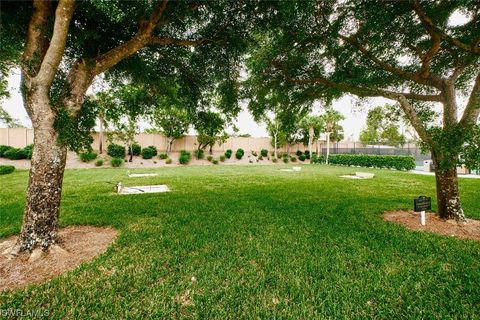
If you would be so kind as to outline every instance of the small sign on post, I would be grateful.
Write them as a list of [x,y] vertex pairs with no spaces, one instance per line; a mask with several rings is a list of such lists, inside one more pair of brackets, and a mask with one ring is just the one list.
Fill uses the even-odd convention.
[[420,212],[420,222],[423,227],[426,223],[425,211],[427,210],[431,210],[431,197],[421,196],[415,199],[414,200],[414,211],[416,212]]

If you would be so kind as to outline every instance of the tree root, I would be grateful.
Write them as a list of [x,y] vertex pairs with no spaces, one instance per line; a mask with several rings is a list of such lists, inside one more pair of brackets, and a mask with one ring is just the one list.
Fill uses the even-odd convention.
[[38,247],[29,252],[23,251],[21,245],[15,242],[15,244],[6,248],[2,253],[8,259],[13,259],[19,256],[24,252],[30,254],[30,255],[27,261],[31,263],[39,260],[44,257],[48,254],[61,255],[63,256],[71,254],[67,250],[63,249],[59,244],[53,244],[46,250]]
[[21,246],[17,243],[14,244],[14,245],[6,247],[8,248],[2,252],[2,255],[6,256],[9,260],[10,259],[17,257],[20,254],[21,250]]

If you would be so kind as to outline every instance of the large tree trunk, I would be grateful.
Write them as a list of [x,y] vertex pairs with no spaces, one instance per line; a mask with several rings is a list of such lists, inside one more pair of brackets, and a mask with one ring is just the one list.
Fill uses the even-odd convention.
[[465,217],[463,209],[461,205],[456,167],[445,169],[439,167],[438,157],[432,156],[436,168],[435,169],[436,186],[438,214],[442,219],[454,219],[458,221],[464,221]]
[[26,203],[21,233],[18,244],[19,251],[32,250],[39,247],[45,250],[58,241],[57,236],[59,212],[63,178],[66,161],[67,147],[57,143],[58,134],[53,127],[53,117],[49,117],[40,121],[42,123],[34,123],[34,147],[31,161],[31,165]]

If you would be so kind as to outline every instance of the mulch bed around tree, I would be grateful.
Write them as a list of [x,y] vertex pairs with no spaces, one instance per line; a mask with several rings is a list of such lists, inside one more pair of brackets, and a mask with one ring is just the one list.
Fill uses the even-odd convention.
[[[48,253],[44,253],[38,260],[33,261],[29,261],[30,253],[25,253],[13,258],[0,254],[0,291],[11,289],[22,288],[30,284],[44,282],[73,269],[82,263],[92,260],[94,257],[105,252],[108,246],[113,242],[117,235],[117,231],[111,228],[102,228],[87,226],[72,226],[60,230],[59,234],[61,249],[52,249]],[[3,252],[15,243],[17,236],[13,236],[0,241],[0,253]]]
[[443,220],[433,213],[426,213],[426,223],[425,227],[420,224],[420,214],[412,211],[394,211],[390,212],[386,212],[383,216],[385,220],[400,224],[410,229],[414,230],[431,232],[447,236],[463,239],[467,239],[480,240],[480,220],[467,219],[466,222],[457,222],[454,220]]

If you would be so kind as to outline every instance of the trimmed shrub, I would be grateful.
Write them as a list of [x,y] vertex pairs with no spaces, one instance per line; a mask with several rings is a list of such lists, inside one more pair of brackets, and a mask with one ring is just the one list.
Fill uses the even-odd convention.
[[160,153],[159,158],[162,160],[164,160],[168,158],[168,154],[166,153]]
[[306,160],[306,156],[304,154],[300,154],[302,155],[298,156],[298,159],[301,161],[305,161]]
[[10,165],[0,165],[0,175],[1,175],[9,174],[15,171],[15,167]]
[[142,149],[141,154],[143,159],[152,159],[155,154],[154,155],[155,151],[151,147],[147,147]]
[[283,157],[283,161],[284,163],[288,163],[289,162],[289,158],[287,157]]
[[230,149],[228,149],[225,153],[225,157],[229,159],[230,159],[232,154],[232,150]]
[[32,158],[33,150],[34,145],[32,144],[28,145],[23,149],[23,151],[25,155],[26,159],[30,159]]
[[26,153],[24,149],[14,148],[12,148],[4,152],[4,157],[11,160],[16,160],[27,159],[27,157]]
[[222,155],[219,157],[221,162],[224,162],[226,160],[226,156],[224,155]]
[[173,161],[171,160],[173,159],[167,158],[165,162],[167,164],[172,164]]
[[180,164],[184,164],[185,165],[189,163],[191,159],[191,153],[184,150],[182,150],[180,154],[179,161]]
[[4,157],[5,152],[13,148],[14,147],[12,147],[5,145],[0,145],[0,157]]
[[158,151],[156,147],[154,146],[148,146],[148,149],[149,147],[152,151],[153,153],[153,156],[157,156],[158,155]]
[[79,156],[81,161],[84,162],[89,162],[97,158],[97,153],[89,151],[89,152],[80,153]]
[[207,158],[208,161],[211,162],[212,162],[213,158],[213,156],[209,155]]
[[311,157],[310,152],[307,150],[305,150],[304,154],[306,157],[306,159],[310,159]]
[[322,155],[317,155],[316,153],[312,153],[312,155],[311,162],[314,163],[325,163],[326,161],[326,156],[321,154]]
[[102,166],[103,166],[104,161],[101,159],[99,159],[95,162],[95,166],[99,167]]
[[244,150],[240,148],[236,151],[235,157],[239,160],[243,158],[242,157],[244,156]]
[[297,157],[293,156],[291,156],[290,159],[291,162],[296,162],[297,161]]
[[131,155],[131,154],[135,156],[139,156],[141,153],[142,148],[141,147],[139,144],[132,144],[130,148],[129,147],[129,151],[128,154]]
[[191,158],[187,155],[181,155],[179,158],[179,163],[185,165],[189,163],[190,159]]
[[276,158],[272,158],[272,162],[274,163],[277,163],[278,161],[278,159]]
[[303,155],[303,152],[299,150],[296,151],[296,156],[301,157],[299,156]]
[[219,163],[220,162],[216,159],[215,159],[211,162],[215,165],[218,165]]
[[[416,166],[414,157],[408,156],[378,155],[352,154],[335,154],[329,156],[329,164],[337,165],[352,166],[368,167],[373,168],[386,168],[400,170],[413,170]],[[315,163],[325,163],[325,157],[315,157]]]
[[124,159],[122,158],[117,158],[115,157],[111,159],[110,163],[112,167],[119,167],[124,163]]
[[195,151],[195,157],[200,160],[200,159],[204,159],[205,155],[205,153],[203,149],[198,149],[196,150]]
[[125,146],[120,145],[116,144],[111,144],[107,146],[107,154],[112,157],[115,158],[125,158],[126,153],[126,149]]
[[262,157],[268,157],[268,150],[266,149],[262,149],[260,153]]

